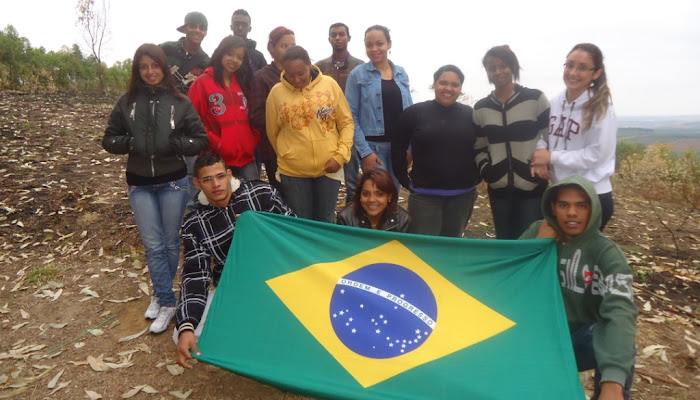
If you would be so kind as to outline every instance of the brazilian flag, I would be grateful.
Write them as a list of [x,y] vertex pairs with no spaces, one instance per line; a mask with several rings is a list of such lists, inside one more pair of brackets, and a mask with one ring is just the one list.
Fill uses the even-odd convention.
[[552,240],[503,241],[432,237],[346,227],[264,213],[246,212],[239,218],[229,255],[198,346],[202,354],[198,359],[288,390],[326,399],[518,399],[557,400],[584,399],[573,354],[556,271],[556,248]]

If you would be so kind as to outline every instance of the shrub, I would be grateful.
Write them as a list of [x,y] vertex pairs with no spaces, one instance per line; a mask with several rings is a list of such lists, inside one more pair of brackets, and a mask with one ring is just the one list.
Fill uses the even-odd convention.
[[[56,52],[52,51],[48,52],[42,47],[32,48],[28,40],[20,36],[12,25],[8,25],[4,30],[0,31],[0,90],[14,90],[28,92],[49,92],[64,91],[93,93],[100,91],[100,82],[95,72],[98,66],[95,57],[84,57],[78,46],[74,44],[71,48],[66,47]],[[131,60],[121,61],[108,68],[104,63],[100,67],[104,70],[105,87],[108,92],[119,93],[125,92],[129,77],[131,65]]]

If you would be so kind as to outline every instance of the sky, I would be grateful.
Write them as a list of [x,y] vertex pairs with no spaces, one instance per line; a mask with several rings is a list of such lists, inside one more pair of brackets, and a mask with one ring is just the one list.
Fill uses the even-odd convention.
[[[456,64],[466,75],[462,90],[474,102],[492,92],[481,61],[486,51],[496,45],[508,44],[518,57],[522,68],[519,82],[524,86],[542,90],[549,98],[563,90],[563,64],[567,54],[576,43],[592,42],[602,49],[615,109],[619,116],[700,115],[700,105],[696,99],[700,86],[700,2],[693,0],[642,1],[610,0],[565,1],[555,0],[446,1],[438,2],[403,0],[362,0],[331,2],[267,1],[154,1],[120,0],[110,3],[109,23],[111,35],[102,56],[108,65],[131,58],[138,45],[148,42],[159,44],[183,36],[175,29],[183,24],[185,15],[191,11],[201,11],[208,17],[209,29],[202,46],[210,56],[221,40],[230,33],[230,19],[234,9],[245,8],[252,18],[250,38],[258,42],[257,48],[271,61],[266,48],[268,33],[281,24],[295,31],[297,44],[307,49],[313,62],[331,56],[331,47],[327,40],[330,23],[345,22],[350,28],[351,40],[348,47],[352,55],[367,61],[363,40],[365,28],[375,24],[387,25],[392,35],[391,61],[407,69],[416,102],[434,98],[431,88],[433,72],[445,64]],[[87,49],[77,26],[76,0],[29,0],[27,4],[21,1],[4,1],[0,15],[0,30],[10,24],[34,46],[56,51],[76,43]]]

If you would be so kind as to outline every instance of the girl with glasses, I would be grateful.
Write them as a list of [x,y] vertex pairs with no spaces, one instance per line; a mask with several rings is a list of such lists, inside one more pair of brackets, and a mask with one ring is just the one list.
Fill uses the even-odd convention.
[[610,178],[614,172],[615,162],[617,123],[608,86],[602,52],[596,45],[588,43],[576,44],[568,54],[564,67],[563,78],[566,89],[552,99],[551,104],[548,138],[541,140],[531,159],[532,174],[552,181],[556,183],[569,176],[580,175],[592,182],[600,199],[603,216],[600,228],[602,230],[613,214],[614,205]]

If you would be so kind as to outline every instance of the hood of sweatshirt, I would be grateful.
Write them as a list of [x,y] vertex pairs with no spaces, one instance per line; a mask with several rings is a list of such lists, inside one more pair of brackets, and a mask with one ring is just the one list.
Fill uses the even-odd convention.
[[562,188],[577,187],[585,191],[591,203],[591,212],[587,226],[583,233],[573,238],[570,242],[575,242],[582,240],[589,236],[598,234],[602,219],[602,210],[599,198],[592,183],[583,177],[577,176],[573,176],[563,180],[547,189],[544,193],[541,205],[541,210],[545,219],[553,226],[562,238],[563,236],[563,231],[559,225],[553,213],[551,203],[555,200],[558,193]]
[[567,90],[568,89],[564,89],[559,95],[553,98],[552,102],[556,101],[561,103],[563,107],[568,112],[571,106],[574,106],[573,110],[581,112],[583,107],[590,99],[591,97],[591,90],[586,90],[573,101],[574,102],[569,103],[566,98]]
[[[323,74],[317,66],[312,64],[310,67],[311,71],[310,70],[311,79],[308,85],[304,87],[301,91],[303,92],[311,90],[320,80],[320,78]],[[285,74],[286,71],[282,71],[280,77],[281,82],[285,87],[291,91],[300,90],[295,87],[286,79]]]
[[[233,198],[233,193],[235,193],[240,187],[242,182],[237,178],[235,177],[231,177],[230,182],[231,187],[232,191],[232,197],[230,198]],[[208,199],[202,190],[200,190],[197,196],[197,201],[202,205],[207,206],[211,205]]]
[[256,45],[257,45],[256,41],[252,39],[246,38],[245,41],[246,48],[252,50],[256,49]]
[[214,70],[213,66],[210,66],[206,68],[203,73],[204,74],[210,75],[213,79],[214,77]]

